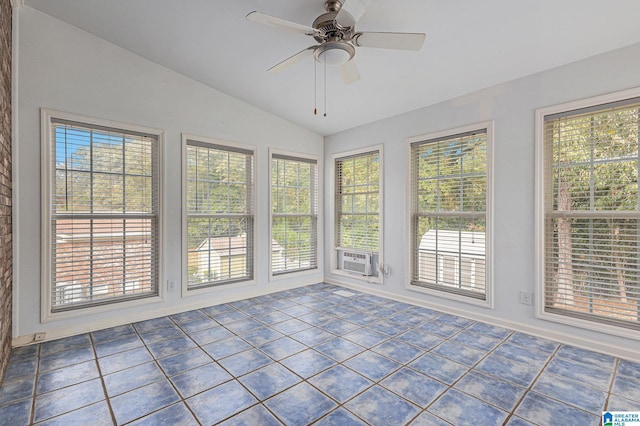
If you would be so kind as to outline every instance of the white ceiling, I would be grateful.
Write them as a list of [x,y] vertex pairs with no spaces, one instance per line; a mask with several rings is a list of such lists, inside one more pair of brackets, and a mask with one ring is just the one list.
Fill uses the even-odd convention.
[[357,25],[359,31],[425,32],[428,38],[420,52],[359,48],[355,57],[362,79],[352,85],[344,85],[336,69],[329,68],[327,78],[327,117],[323,116],[322,66],[318,66],[318,115],[314,116],[314,62],[311,57],[278,74],[267,74],[264,70],[316,42],[310,37],[247,21],[244,16],[254,10],[307,25],[324,11],[324,0],[25,0],[25,4],[62,20],[157,63],[323,135],[327,135],[429,105],[486,87],[629,45],[640,42],[640,0],[375,0]]

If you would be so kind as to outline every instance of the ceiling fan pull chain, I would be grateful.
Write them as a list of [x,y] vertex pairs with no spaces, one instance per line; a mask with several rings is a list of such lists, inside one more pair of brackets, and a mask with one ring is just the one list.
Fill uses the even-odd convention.
[[328,116],[327,115],[327,68],[326,55],[322,55],[324,56],[324,117]]
[[314,109],[313,111],[314,115],[317,115],[317,64],[315,60],[314,63]]

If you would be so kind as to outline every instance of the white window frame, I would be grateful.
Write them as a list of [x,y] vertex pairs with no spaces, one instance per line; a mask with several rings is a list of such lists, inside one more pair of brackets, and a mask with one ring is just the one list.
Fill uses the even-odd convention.
[[535,114],[535,260],[535,273],[534,277],[536,286],[535,303],[535,316],[540,319],[571,326],[637,340],[640,340],[637,330],[627,328],[545,311],[545,189],[546,185],[545,174],[545,156],[546,156],[544,135],[545,123],[545,116],[617,102],[627,99],[640,97],[640,87],[583,99],[552,106],[536,109]]
[[[330,265],[331,273],[339,276],[369,283],[383,284],[384,278],[384,274],[379,270],[384,267],[384,152],[382,144],[376,145],[354,150],[344,152],[336,153],[331,156],[331,181],[329,190],[331,195],[330,200],[330,222],[332,226],[331,233],[331,248]],[[343,158],[365,154],[374,151],[378,151],[379,155],[379,210],[378,214],[379,232],[379,247],[377,251],[371,251],[378,255],[378,276],[360,276],[346,272],[340,269],[338,262],[338,251],[345,249],[337,246],[336,235],[337,222],[336,205],[336,160]],[[360,250],[347,248],[347,250],[356,252],[367,253]]]
[[[322,245],[320,241],[323,234],[322,217],[322,205],[321,201],[323,176],[322,172],[323,168],[322,162],[320,156],[270,148],[269,151],[269,238],[268,242],[269,250],[269,281],[275,281],[296,276],[297,277],[307,275],[315,274],[319,272],[322,264],[322,253],[321,249]],[[286,273],[274,274],[272,270],[272,256],[271,243],[273,239],[272,228],[273,221],[272,194],[272,163],[274,155],[291,157],[292,159],[311,160],[316,162],[317,175],[316,192],[316,266],[313,268],[284,272]]]
[[[47,322],[112,311],[156,303],[164,299],[164,283],[163,253],[164,207],[163,202],[164,174],[163,170],[164,130],[86,116],[51,109],[41,108],[41,117],[41,305],[41,322]],[[55,154],[51,151],[54,120],[62,120],[80,123],[85,125],[146,134],[156,137],[158,145],[158,232],[157,257],[158,261],[157,280],[157,295],[93,305],[90,304],[67,310],[52,312],[52,279],[51,275],[52,259],[52,237],[51,218],[53,213],[52,208],[52,159]]]
[[[412,291],[492,309],[494,308],[493,255],[493,203],[494,181],[493,176],[494,152],[493,148],[494,140],[494,121],[485,121],[451,129],[409,137],[406,141],[405,165],[406,175],[406,191],[407,206],[406,227],[406,237],[407,245],[406,258],[409,259],[406,266],[407,279],[405,288]],[[413,273],[413,246],[412,223],[413,219],[412,202],[413,175],[412,170],[412,153],[411,144],[419,142],[449,137],[479,130],[486,130],[486,176],[487,180],[486,195],[486,208],[485,212],[486,218],[485,243],[485,300],[479,299],[465,295],[431,288],[423,287],[411,284]]]
[[[225,291],[232,288],[245,287],[257,284],[257,272],[256,265],[257,243],[258,239],[256,234],[257,212],[257,188],[256,184],[258,173],[258,165],[257,150],[256,146],[208,137],[201,136],[187,133],[183,133],[182,136],[182,280],[181,291],[182,297],[200,296],[209,293]],[[253,214],[252,227],[253,239],[251,255],[253,263],[253,277],[249,279],[216,285],[206,286],[194,288],[189,288],[188,283],[188,231],[187,190],[187,148],[189,140],[201,144],[212,145],[212,148],[219,147],[228,147],[230,150],[237,149],[253,152],[253,178],[251,196],[250,201],[253,206]]]

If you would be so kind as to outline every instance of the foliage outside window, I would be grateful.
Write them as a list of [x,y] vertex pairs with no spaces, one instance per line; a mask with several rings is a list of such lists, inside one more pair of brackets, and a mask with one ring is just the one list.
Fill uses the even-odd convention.
[[318,173],[316,160],[273,154],[271,162],[271,204],[272,230],[271,270],[274,275],[317,268],[317,247]]
[[337,247],[372,252],[377,252],[379,247],[380,172],[380,154],[378,150],[335,159],[336,189],[335,193],[336,225],[336,235],[335,239]]
[[639,328],[640,298],[639,276],[640,266],[640,200],[638,189],[640,106],[640,98],[544,116],[544,308],[546,312],[631,328]]
[[420,141],[411,144],[412,208],[411,224],[412,236],[412,285],[429,288],[486,300],[487,184],[487,133],[485,129],[475,131]]
[[50,160],[52,164],[50,229],[51,233],[51,312],[158,295],[159,185],[159,144],[157,136],[51,118]]
[[186,154],[187,273],[187,287],[192,289],[249,280],[253,279],[253,231],[254,211],[253,202],[254,156],[253,151],[229,146],[224,146],[187,139]]

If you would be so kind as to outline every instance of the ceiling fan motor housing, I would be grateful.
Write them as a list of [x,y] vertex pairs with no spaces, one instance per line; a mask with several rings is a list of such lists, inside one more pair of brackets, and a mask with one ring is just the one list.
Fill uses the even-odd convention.
[[354,28],[342,28],[337,26],[335,21],[337,12],[327,12],[317,17],[313,22],[312,27],[319,30],[319,34],[314,35],[314,38],[317,42],[322,43],[333,40],[339,40],[350,41],[354,34]]

